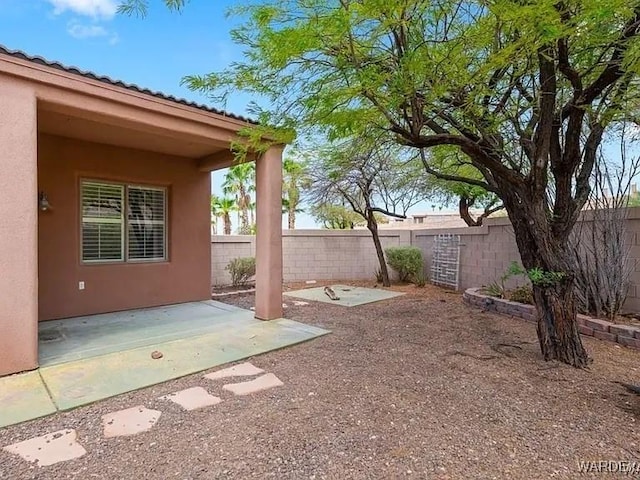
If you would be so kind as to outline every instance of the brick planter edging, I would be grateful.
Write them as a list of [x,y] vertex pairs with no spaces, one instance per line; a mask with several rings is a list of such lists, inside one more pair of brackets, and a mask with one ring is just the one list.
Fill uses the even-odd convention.
[[[584,335],[615,343],[632,348],[640,350],[640,327],[618,324],[584,315],[578,314],[577,318],[579,332]],[[487,310],[516,317],[532,322],[536,322],[536,312],[534,306],[498,298],[481,293],[482,288],[468,288],[463,295],[463,302]]]

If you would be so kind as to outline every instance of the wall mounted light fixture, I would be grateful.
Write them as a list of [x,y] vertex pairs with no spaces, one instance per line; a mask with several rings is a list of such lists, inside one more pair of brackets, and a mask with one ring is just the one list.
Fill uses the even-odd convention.
[[51,204],[50,204],[46,194],[42,191],[39,194],[38,205],[40,210],[43,211],[48,211],[52,209]]

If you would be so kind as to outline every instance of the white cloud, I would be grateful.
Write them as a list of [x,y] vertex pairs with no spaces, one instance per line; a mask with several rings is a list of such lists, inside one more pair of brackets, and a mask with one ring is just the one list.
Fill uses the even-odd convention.
[[116,0],[47,0],[54,8],[54,14],[58,15],[63,13],[66,11],[70,11],[78,15],[87,16],[97,18],[111,19],[116,14],[118,3]]
[[80,23],[76,20],[71,20],[67,26],[67,32],[73,37],[77,39],[86,39],[105,38],[109,45],[116,45],[120,39],[117,32],[109,30],[103,26],[95,24],[90,24],[88,25]]
[[80,39],[102,37],[109,35],[109,33],[104,27],[96,25],[71,24],[67,30],[70,35],[75,38]]

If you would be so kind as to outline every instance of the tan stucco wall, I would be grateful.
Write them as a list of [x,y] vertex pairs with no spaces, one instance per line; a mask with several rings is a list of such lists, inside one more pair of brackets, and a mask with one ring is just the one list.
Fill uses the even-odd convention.
[[36,125],[36,100],[33,89],[7,79],[0,83],[0,151],[0,254],[0,375],[36,368],[37,362],[37,240],[36,231],[37,225],[36,154],[37,150]]
[[[38,139],[38,189],[46,193],[53,210],[39,213],[38,249],[39,253],[39,320],[45,320],[189,301],[210,299],[210,215],[209,211],[210,173],[198,171],[196,160],[103,145],[41,134]],[[169,261],[160,263],[142,263],[83,265],[80,260],[80,230],[79,187],[81,177],[162,186],[168,187],[168,243]],[[80,291],[77,284],[81,281],[85,281],[85,289]]]

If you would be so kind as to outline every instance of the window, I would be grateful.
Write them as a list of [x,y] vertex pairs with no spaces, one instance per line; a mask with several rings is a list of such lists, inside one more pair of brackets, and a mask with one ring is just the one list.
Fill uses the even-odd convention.
[[132,261],[160,261],[166,259],[166,189],[90,181],[83,181],[81,185],[82,223],[82,262],[92,263]]

